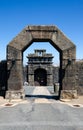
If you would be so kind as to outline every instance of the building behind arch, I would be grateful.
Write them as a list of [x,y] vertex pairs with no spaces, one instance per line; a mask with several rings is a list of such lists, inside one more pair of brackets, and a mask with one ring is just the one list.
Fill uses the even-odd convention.
[[52,65],[53,61],[52,62],[53,57],[52,54],[48,53],[46,53],[46,50],[42,49],[36,49],[33,54],[28,54],[27,58],[28,58],[27,74],[27,79],[28,83],[32,86],[52,86],[54,81],[53,78],[53,63]]

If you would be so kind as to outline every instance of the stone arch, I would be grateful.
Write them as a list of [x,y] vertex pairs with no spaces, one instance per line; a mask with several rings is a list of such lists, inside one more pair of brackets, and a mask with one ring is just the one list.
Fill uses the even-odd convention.
[[60,90],[70,90],[75,88],[75,78],[74,71],[72,69],[74,63],[76,58],[76,48],[74,44],[55,26],[28,26],[22,30],[8,45],[7,48],[7,61],[8,79],[8,91],[13,91],[18,92],[22,91],[23,87],[23,76],[22,67],[23,53],[32,43],[36,41],[36,42],[40,41],[41,42],[50,42],[53,47],[58,51],[59,51],[60,57],[60,72],[59,74]]

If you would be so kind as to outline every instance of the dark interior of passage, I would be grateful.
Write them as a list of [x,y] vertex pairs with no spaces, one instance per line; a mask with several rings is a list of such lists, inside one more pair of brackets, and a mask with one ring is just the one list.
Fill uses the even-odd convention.
[[47,84],[47,75],[46,70],[42,69],[38,68],[40,69],[36,69],[34,73],[34,78],[35,86],[46,86]]

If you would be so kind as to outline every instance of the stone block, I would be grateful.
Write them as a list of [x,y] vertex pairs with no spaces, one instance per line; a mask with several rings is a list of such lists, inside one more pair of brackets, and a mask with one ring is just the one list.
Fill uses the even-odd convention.
[[15,99],[24,99],[25,95],[24,90],[20,90],[12,91],[10,90],[6,92],[6,97],[5,98],[10,100]]
[[78,97],[77,94],[77,90],[62,90],[61,93],[61,97],[60,95],[61,99],[76,99]]

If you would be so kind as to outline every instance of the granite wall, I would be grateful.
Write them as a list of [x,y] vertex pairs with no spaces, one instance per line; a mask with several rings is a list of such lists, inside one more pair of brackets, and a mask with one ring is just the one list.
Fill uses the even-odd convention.
[[76,62],[75,66],[76,70],[76,74],[75,77],[76,81],[77,91],[79,95],[83,95],[83,60],[80,60]]

